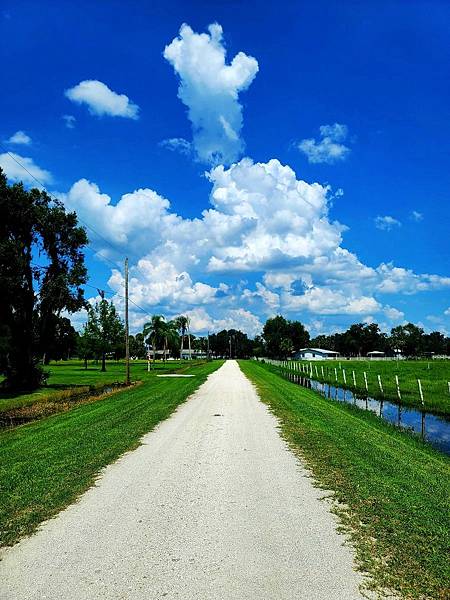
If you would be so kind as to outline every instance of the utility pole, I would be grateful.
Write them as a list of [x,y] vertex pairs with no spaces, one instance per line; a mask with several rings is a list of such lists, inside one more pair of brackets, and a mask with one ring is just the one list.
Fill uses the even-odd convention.
[[188,340],[189,356],[189,360],[192,360],[191,340],[190,327],[190,320],[188,316],[187,318],[187,322]]
[[128,258],[125,258],[125,354],[126,372],[125,381],[126,385],[130,385],[130,367],[129,344],[129,325],[128,302],[128,294],[129,296],[128,287]]
[[210,343],[209,336],[209,331],[208,329],[207,336],[207,357],[209,360],[210,354],[210,345],[209,341]]
[[231,335],[229,338],[229,355],[230,359],[232,358],[232,354]]

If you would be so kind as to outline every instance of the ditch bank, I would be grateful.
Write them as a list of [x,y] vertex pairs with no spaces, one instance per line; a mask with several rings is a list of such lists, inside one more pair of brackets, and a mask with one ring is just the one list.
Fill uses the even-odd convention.
[[10,409],[0,413],[0,430],[9,429],[59,413],[67,411],[78,405],[97,401],[123,390],[128,387],[133,387],[141,382],[135,382],[129,385],[122,382],[114,382],[105,384],[82,386],[67,389],[37,400],[33,403],[28,405]]
[[363,410],[369,410],[390,423],[408,432],[419,436],[438,450],[450,455],[450,419],[425,410],[417,409],[404,405],[400,402],[395,402],[391,399],[387,400],[381,397],[375,398],[368,395],[363,395],[354,390],[314,379],[302,372],[294,371],[272,363],[281,375],[293,383],[313,390],[330,399],[354,405]]

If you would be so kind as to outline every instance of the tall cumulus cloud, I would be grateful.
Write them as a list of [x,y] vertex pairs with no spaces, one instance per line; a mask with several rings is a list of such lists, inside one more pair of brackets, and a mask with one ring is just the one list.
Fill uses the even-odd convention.
[[239,93],[247,89],[258,72],[258,63],[256,59],[240,51],[228,65],[226,59],[226,49],[223,42],[221,26],[217,23],[209,26],[208,33],[197,34],[186,24],[182,25],[178,36],[164,49],[164,57],[173,67],[180,80],[178,92],[178,96],[188,109],[188,116],[192,125],[194,150],[197,159],[208,164],[229,164],[239,159],[244,149],[244,143],[241,137],[243,123],[242,106],[239,101]]

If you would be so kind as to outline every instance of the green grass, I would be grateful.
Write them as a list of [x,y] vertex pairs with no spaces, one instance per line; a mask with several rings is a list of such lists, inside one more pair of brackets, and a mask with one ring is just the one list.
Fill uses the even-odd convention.
[[[31,393],[10,392],[0,391],[0,413],[14,409],[32,405],[37,402],[50,400],[52,396],[57,395],[63,390],[80,388],[88,386],[95,386],[124,381],[125,375],[125,366],[123,361],[107,361],[106,373],[100,371],[101,366],[92,362],[88,362],[88,369],[84,369],[84,362],[76,360],[51,362],[46,368],[50,375],[46,385]],[[165,363],[156,361],[156,372],[173,372],[197,364],[201,364],[202,361],[169,361]],[[147,373],[147,361],[131,361],[131,380],[139,380]]]
[[450,579],[448,556],[450,523],[449,514],[450,482],[450,462],[448,458],[409,434],[400,431],[368,412],[324,398],[315,392],[298,386],[284,379],[270,365],[247,361],[240,361],[241,369],[256,385],[260,395],[279,419],[283,436],[309,467],[318,486],[331,492],[336,501],[335,510],[340,517],[343,529],[349,534],[354,544],[359,567],[371,575],[367,586],[380,590],[385,589],[394,590],[409,599],[449,599]]
[[[424,397],[424,410],[438,414],[450,415],[450,394],[449,390],[450,374],[450,360],[411,361],[381,360],[334,360],[332,361],[298,361],[302,364],[308,365],[312,364],[313,372],[313,378],[325,383],[336,384],[336,368],[338,385],[365,395],[366,391],[363,372],[366,372],[368,383],[368,395],[377,398],[382,397],[397,402],[398,398],[395,376],[398,376],[401,393],[401,404],[422,408],[417,379],[420,379]],[[381,395],[377,375],[381,376],[383,391]],[[355,372],[356,389],[353,384],[353,371]],[[345,371],[346,381],[345,385],[343,371]],[[322,367],[325,371],[322,378]]]
[[[196,375],[191,378],[157,378],[157,373],[174,371],[175,364],[160,365],[156,372],[146,374],[145,365],[133,368],[133,379],[143,379],[142,385],[130,388],[89,404],[80,405],[72,410],[0,433],[0,522],[1,526],[0,545],[9,545],[17,541],[21,536],[32,533],[42,521],[54,515],[77,498],[83,492],[92,485],[101,468],[116,460],[123,453],[138,446],[140,438],[162,420],[168,417],[206,378],[212,372],[220,366],[221,360],[207,363],[191,362],[189,366],[181,365],[182,371]],[[100,376],[114,378],[120,373],[118,368]]]

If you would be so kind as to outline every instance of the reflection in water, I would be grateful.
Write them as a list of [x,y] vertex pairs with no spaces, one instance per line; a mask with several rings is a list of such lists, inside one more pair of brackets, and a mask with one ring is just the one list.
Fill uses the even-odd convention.
[[299,374],[288,371],[283,373],[289,380],[303,386],[314,390],[331,399],[353,404],[359,408],[373,412],[389,422],[407,430],[420,434],[422,438],[441,451],[450,454],[450,422],[444,418],[428,412],[406,407],[390,401],[376,399],[369,397],[358,397],[349,390],[307,378]]

